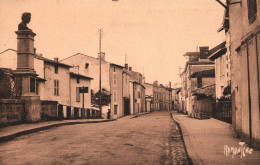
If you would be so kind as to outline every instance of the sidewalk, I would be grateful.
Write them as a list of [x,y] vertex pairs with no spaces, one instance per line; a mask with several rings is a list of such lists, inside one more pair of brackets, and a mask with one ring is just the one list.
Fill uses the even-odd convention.
[[54,127],[65,125],[81,124],[90,123],[96,123],[105,122],[114,121],[117,119],[78,119],[76,120],[70,120],[52,121],[48,121],[36,123],[21,124],[17,125],[9,126],[1,128],[0,129],[0,143],[3,142],[7,141],[12,140],[17,137],[28,134],[51,128]]
[[226,145],[229,147],[239,147],[240,139],[234,138],[233,135],[230,124],[212,118],[205,120],[200,120],[193,118],[191,118],[186,115],[180,114],[176,112],[173,112],[173,116],[175,120],[179,123],[183,136],[183,137],[187,151],[194,165],[201,164],[206,164],[204,165],[213,164],[232,164],[236,165],[241,164],[260,164],[260,151],[254,150],[252,154],[246,154],[246,156],[240,159],[240,155],[235,155],[233,159],[232,156],[224,156],[224,146]]

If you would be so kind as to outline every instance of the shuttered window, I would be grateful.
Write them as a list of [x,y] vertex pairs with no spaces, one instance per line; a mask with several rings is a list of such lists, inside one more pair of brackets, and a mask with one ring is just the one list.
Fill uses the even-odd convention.
[[250,24],[254,22],[256,19],[257,11],[257,7],[256,0],[248,0],[248,19]]
[[80,87],[76,87],[76,102],[80,102],[80,91],[79,93]]
[[54,94],[55,96],[59,96],[59,80],[54,80]]

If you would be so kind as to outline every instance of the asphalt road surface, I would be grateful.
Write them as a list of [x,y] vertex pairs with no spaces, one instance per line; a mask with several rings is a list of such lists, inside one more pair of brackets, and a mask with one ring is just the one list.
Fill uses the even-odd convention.
[[33,164],[93,164],[158,164],[188,164],[186,155],[180,135],[176,126],[172,120],[169,112],[166,111],[162,112],[155,112],[141,116],[136,118],[124,117],[115,121],[103,123],[83,124],[62,126],[24,136],[8,142],[0,144],[0,165],[19,164],[24,164],[28,165]]

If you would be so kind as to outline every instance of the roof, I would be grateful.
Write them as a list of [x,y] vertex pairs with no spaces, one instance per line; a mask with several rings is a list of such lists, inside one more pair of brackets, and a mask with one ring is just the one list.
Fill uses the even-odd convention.
[[122,66],[114,63],[110,63],[110,65],[115,66],[121,68],[125,68]]
[[215,64],[214,61],[187,61],[185,66],[185,70],[182,72],[186,72],[188,64],[189,65],[211,65]]
[[209,70],[205,70],[197,72],[195,72],[191,75],[190,76],[191,78],[202,77],[215,77],[215,69],[211,69]]
[[88,57],[95,59],[99,59],[82,53],[77,53],[73,55],[72,55],[61,60],[62,61],[72,57],[80,55]]
[[226,46],[226,42],[225,41],[223,42],[210,50],[210,54],[209,52],[210,56],[208,57],[210,60],[214,60],[218,58],[219,57],[220,57],[225,54],[227,50],[225,44]]
[[216,31],[220,32],[225,29],[226,30],[230,29],[229,28],[229,10],[227,7],[224,12],[224,14],[222,23],[221,27]]
[[196,96],[200,95],[204,95],[208,97],[215,97],[215,93],[216,95],[215,90],[216,92],[215,88],[215,84],[213,84],[211,85],[199,88],[195,89],[197,90],[192,91],[193,95],[198,95]]
[[182,56],[195,56],[196,54],[196,56],[200,55],[200,52],[187,52]]
[[70,72],[70,76],[72,77],[76,77],[77,79],[77,77],[90,80],[93,80],[93,78],[89,77],[79,74],[76,73]]
[[62,63],[57,61],[51,60],[36,54],[34,54],[34,58],[41,60],[42,60],[47,63],[51,63],[52,64],[61,66],[66,67],[72,68],[72,66]]

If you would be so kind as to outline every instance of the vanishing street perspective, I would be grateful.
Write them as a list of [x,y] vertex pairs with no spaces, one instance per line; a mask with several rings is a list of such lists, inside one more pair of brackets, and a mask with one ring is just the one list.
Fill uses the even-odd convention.
[[26,0],[20,1],[0,0],[0,165],[58,165],[62,164],[119,165],[221,165],[260,164],[260,0],[117,0]]

